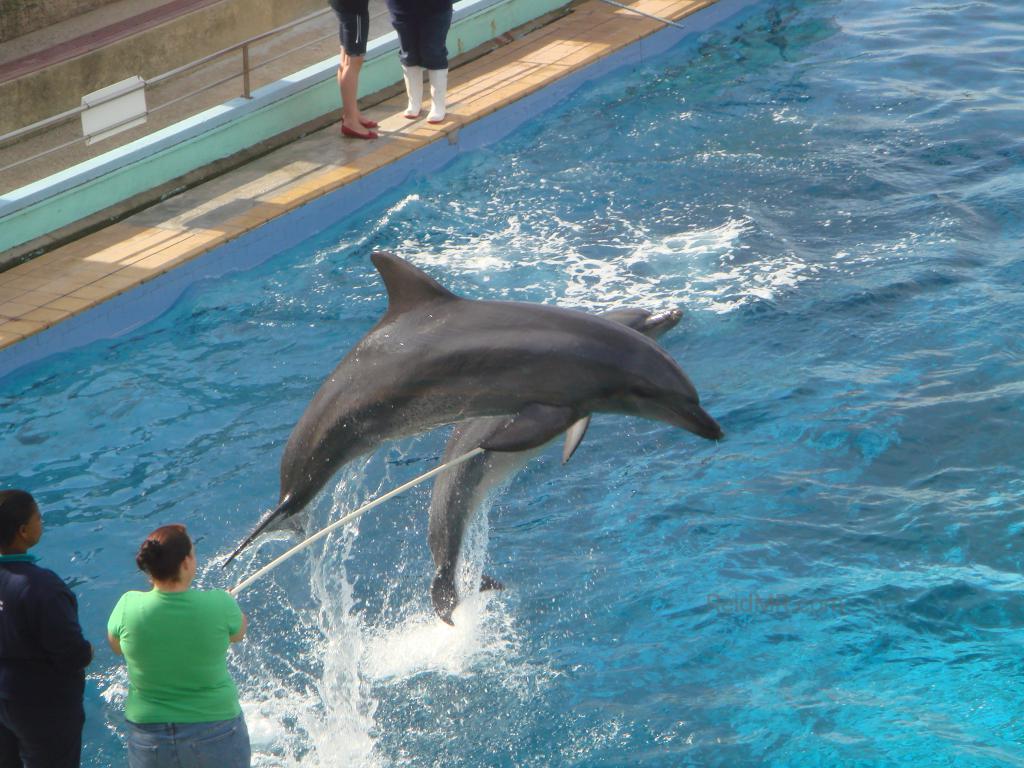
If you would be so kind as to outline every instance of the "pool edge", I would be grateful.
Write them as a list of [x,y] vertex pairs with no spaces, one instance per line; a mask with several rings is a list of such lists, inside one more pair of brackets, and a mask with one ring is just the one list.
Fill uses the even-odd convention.
[[[361,148],[351,163],[308,168],[252,197],[238,197],[217,207],[228,212],[212,225],[202,212],[190,219],[203,221],[205,226],[185,226],[180,229],[159,225],[162,210],[148,210],[0,275],[0,311],[11,304],[10,285],[40,299],[53,295],[39,288],[62,284],[68,291],[13,320],[0,318],[0,378],[42,359],[103,339],[121,336],[164,314],[192,284],[256,266],[313,235],[415,175],[436,172],[460,154],[494,143],[587,83],[615,69],[637,64],[758,4],[764,0],[645,0],[632,6],[676,20],[687,19],[682,30],[594,0],[574,5],[574,12],[452,72],[452,120],[439,128],[400,118],[404,98],[396,97],[380,105],[389,115],[378,117],[390,132],[386,139]],[[269,176],[301,161],[303,149],[336,149],[330,127],[280,149],[224,178],[202,185],[196,199],[209,203],[207,192],[265,166],[271,173],[256,177],[256,192]],[[174,197],[166,206],[171,213],[183,202]]]

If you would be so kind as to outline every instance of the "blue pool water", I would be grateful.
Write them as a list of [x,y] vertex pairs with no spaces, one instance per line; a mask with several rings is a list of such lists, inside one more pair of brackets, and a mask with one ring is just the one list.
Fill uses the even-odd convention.
[[[193,288],[169,313],[127,337],[93,345],[0,379],[0,484],[27,487],[42,501],[47,529],[40,553],[79,593],[83,625],[99,649],[88,682],[85,766],[120,765],[125,674],[102,643],[106,617],[120,592],[144,585],[131,560],[140,538],[159,523],[185,521],[207,563],[229,551],[277,496],[277,464],[288,433],[322,379],[385,309],[382,287],[367,258],[372,249],[393,249],[468,297],[553,302],[593,310],[622,305],[685,308],[685,320],[664,339],[728,434],[718,445],[656,423],[602,415],[566,468],[555,447],[521,474],[473,531],[467,559],[507,584],[504,594],[467,599],[452,630],[434,619],[427,594],[432,569],[425,539],[429,486],[419,486],[242,595],[253,629],[233,661],[260,766],[681,766],[995,766],[1024,764],[1024,707],[1018,687],[1024,643],[1024,438],[1024,255],[1024,5],[1012,0],[778,0],[635,68],[595,82],[496,145],[464,156],[437,175],[410,183],[256,270]],[[310,530],[437,463],[444,431],[393,444],[342,472],[312,507]],[[226,587],[288,545],[279,539],[245,554],[238,568],[204,567],[201,584]]]

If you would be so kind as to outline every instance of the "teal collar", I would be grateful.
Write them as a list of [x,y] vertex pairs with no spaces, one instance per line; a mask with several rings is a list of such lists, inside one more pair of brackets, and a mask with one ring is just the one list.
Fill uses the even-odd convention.
[[0,564],[9,563],[35,563],[39,558],[34,555],[24,553],[20,554],[0,555]]

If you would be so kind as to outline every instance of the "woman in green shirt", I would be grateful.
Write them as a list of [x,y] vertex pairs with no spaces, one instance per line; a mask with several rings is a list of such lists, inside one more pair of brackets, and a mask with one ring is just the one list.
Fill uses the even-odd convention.
[[191,541],[183,525],[167,525],[154,530],[143,542],[135,559],[138,567],[149,575],[154,588],[148,592],[130,591],[121,596],[108,621],[108,640],[114,652],[125,657],[129,678],[126,718],[128,729],[129,768],[149,768],[159,765],[179,764],[215,768],[247,768],[250,764],[250,743],[236,688],[227,668],[226,655],[229,644],[243,639],[248,621],[231,595],[222,590],[201,591],[190,588],[196,573],[196,558]]

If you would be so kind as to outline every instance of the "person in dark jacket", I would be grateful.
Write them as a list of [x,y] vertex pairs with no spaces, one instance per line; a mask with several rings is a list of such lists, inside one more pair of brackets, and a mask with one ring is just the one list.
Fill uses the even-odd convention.
[[399,38],[400,54],[408,100],[408,105],[404,115],[411,120],[417,118],[422,108],[423,86],[423,70],[427,69],[431,92],[431,108],[427,118],[429,123],[440,123],[445,119],[447,94],[448,64],[446,38],[452,22],[453,0],[386,0],[392,24]]
[[34,564],[37,558],[27,552],[39,542],[43,532],[42,518],[34,498],[24,490],[0,490],[0,768],[68,768],[80,765],[85,669],[92,659],[92,647],[84,638],[78,621],[76,597],[55,573]]

